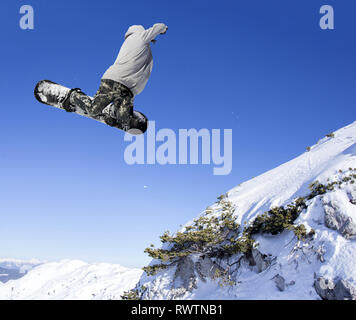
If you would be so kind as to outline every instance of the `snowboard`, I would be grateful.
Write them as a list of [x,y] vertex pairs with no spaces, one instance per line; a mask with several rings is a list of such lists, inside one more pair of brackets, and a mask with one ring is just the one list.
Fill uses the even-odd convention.
[[[71,89],[56,83],[49,80],[40,80],[36,85],[34,92],[35,97],[39,102],[59,109],[66,110],[63,106],[63,101],[68,98]],[[133,111],[134,122],[136,123],[135,128],[130,128],[126,130],[123,129],[118,122],[113,120],[113,123],[110,123],[110,126],[118,129],[123,130],[131,134],[136,135],[143,134],[147,129],[148,120],[146,116],[140,112],[136,111]],[[105,120],[105,116],[100,116],[95,118],[90,116],[86,111],[77,106],[70,111],[77,114],[97,121],[109,125]],[[110,108],[110,103],[109,105],[105,108]],[[47,94],[50,92],[52,94]]]

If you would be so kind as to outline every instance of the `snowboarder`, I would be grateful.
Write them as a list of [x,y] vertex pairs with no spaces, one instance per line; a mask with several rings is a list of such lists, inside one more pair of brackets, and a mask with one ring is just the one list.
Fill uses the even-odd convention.
[[35,96],[40,102],[64,109],[69,112],[75,112],[89,117],[129,132],[133,129],[137,129],[142,133],[146,131],[147,127],[147,118],[141,113],[133,111],[133,101],[135,96],[143,90],[148,80],[152,70],[153,61],[150,43],[154,43],[157,35],[166,33],[168,27],[162,23],[157,23],[150,28],[145,30],[143,26],[139,25],[134,25],[129,27],[125,35],[125,40],[121,47],[117,58],[114,64],[108,68],[102,77],[100,86],[94,98],[89,97],[78,88],[72,89],[67,88],[47,80],[43,80],[38,83],[35,89]]

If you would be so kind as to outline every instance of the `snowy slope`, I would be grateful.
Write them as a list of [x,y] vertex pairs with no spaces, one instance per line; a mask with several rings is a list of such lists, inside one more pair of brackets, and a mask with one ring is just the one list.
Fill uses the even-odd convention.
[[[326,224],[326,207],[338,215],[334,220],[346,219],[352,228],[356,228],[356,183],[347,182],[334,190],[308,201],[308,208],[301,213],[294,224],[304,224],[308,231],[314,228],[316,232],[312,241],[300,242],[290,230],[278,235],[260,234],[254,237],[258,242],[258,250],[269,257],[268,268],[259,273],[256,268],[246,265],[234,269],[231,275],[237,285],[219,286],[216,280],[209,279],[204,281],[197,273],[196,261],[200,260],[198,256],[191,257],[190,265],[195,265],[193,273],[188,270],[191,266],[180,266],[180,275],[184,271],[191,278],[186,280],[192,285],[188,288],[184,283],[177,285],[177,268],[173,266],[153,276],[142,275],[137,288],[146,287],[142,299],[321,299],[315,288],[315,282],[320,278],[331,281],[347,281],[347,285],[356,288],[356,243],[354,237],[346,237]],[[356,122],[335,132],[333,137],[325,137],[307,151],[298,157],[234,188],[228,192],[228,198],[236,207],[235,214],[238,224],[250,223],[255,217],[276,206],[285,206],[298,197],[305,196],[310,193],[308,186],[316,180],[325,184],[331,181],[340,181],[350,172],[349,168],[356,168]],[[223,263],[232,265],[237,262],[237,257]],[[281,290],[276,286],[277,282],[282,283]],[[188,222],[180,231],[192,223]]]
[[289,202],[295,198],[304,195],[308,193],[308,187],[311,182],[318,180],[325,183],[328,178],[339,176],[338,170],[346,170],[350,167],[356,167],[356,121],[354,123],[335,132],[335,138],[324,138],[311,148],[311,151],[303,153],[302,155],[288,162],[253,179],[248,181],[229,191],[229,197],[234,203],[238,204],[238,220],[242,222],[247,219],[248,220],[255,216],[257,211],[264,211],[272,206],[277,206]]
[[135,286],[142,273],[141,269],[131,269],[123,267],[119,265],[102,263],[94,264],[90,264],[76,260],[64,260],[59,262],[44,263],[30,270],[26,275],[19,279],[9,281],[4,284],[0,284],[0,299],[94,299],[119,299],[123,292],[128,290]]

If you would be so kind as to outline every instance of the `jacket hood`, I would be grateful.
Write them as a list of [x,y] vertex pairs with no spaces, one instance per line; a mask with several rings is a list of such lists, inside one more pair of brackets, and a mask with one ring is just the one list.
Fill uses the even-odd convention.
[[132,34],[138,32],[143,32],[145,30],[143,26],[141,25],[132,25],[134,26],[130,26],[127,31],[125,35],[125,39]]

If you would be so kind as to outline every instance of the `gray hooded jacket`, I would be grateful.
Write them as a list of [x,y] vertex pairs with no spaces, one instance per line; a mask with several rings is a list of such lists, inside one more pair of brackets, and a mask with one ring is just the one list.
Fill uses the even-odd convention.
[[162,23],[158,23],[146,30],[140,25],[134,25],[129,28],[125,35],[125,40],[120,50],[117,58],[114,64],[106,71],[102,77],[102,79],[108,79],[116,81],[123,84],[131,90],[134,96],[142,92],[150,76],[152,70],[153,64],[152,51],[151,53],[150,42],[159,34],[163,33],[167,30],[167,26]]

